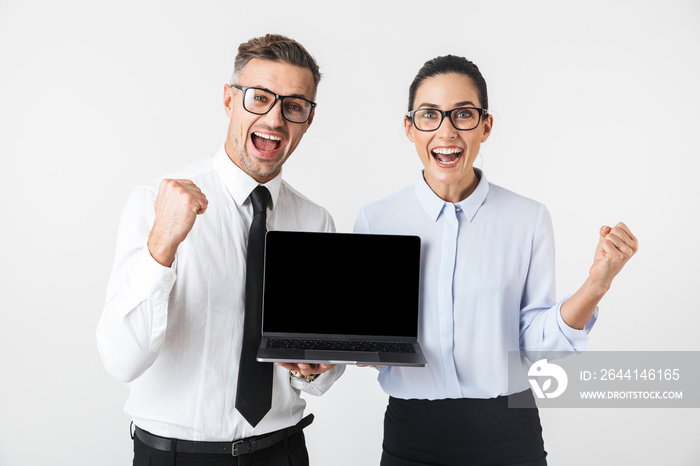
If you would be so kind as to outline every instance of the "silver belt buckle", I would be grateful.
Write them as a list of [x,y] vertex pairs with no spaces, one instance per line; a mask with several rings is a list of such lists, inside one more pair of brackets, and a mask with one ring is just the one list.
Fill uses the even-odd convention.
[[232,456],[237,456],[247,454],[251,451],[251,446],[250,441],[240,440],[232,443]]

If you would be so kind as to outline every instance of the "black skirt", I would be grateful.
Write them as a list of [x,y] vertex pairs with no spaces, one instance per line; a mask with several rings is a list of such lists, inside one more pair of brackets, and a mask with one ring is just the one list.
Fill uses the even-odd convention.
[[486,399],[406,400],[390,397],[385,417],[383,450],[381,466],[453,465],[466,466],[547,466],[539,416],[532,394],[529,390],[509,397],[524,398],[531,408],[508,408],[508,396]]

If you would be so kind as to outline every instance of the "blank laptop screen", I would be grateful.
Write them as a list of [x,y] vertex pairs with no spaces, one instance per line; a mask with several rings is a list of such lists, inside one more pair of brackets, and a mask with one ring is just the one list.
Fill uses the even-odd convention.
[[409,236],[269,231],[266,242],[263,328],[266,335],[295,333],[306,334],[334,334],[368,336],[417,337],[419,280],[420,270],[420,237]]

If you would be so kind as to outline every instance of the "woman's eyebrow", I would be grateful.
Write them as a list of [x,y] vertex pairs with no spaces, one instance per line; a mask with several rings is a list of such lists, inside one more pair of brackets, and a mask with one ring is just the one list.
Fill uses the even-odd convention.
[[[476,107],[476,106],[473,102],[469,101],[461,101],[463,102],[458,102],[454,104],[453,108],[466,107]],[[422,103],[416,108],[439,108],[440,106],[435,104],[429,103],[425,102],[427,103]]]

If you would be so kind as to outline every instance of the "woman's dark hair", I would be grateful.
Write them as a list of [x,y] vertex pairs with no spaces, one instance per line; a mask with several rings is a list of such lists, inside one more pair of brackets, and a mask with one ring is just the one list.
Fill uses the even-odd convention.
[[427,61],[419,71],[409,88],[409,92],[408,111],[413,110],[414,101],[418,87],[427,79],[431,77],[443,74],[452,73],[460,74],[469,77],[475,85],[480,103],[482,108],[488,109],[488,99],[486,82],[478,68],[475,64],[465,58],[452,55],[446,55]]

